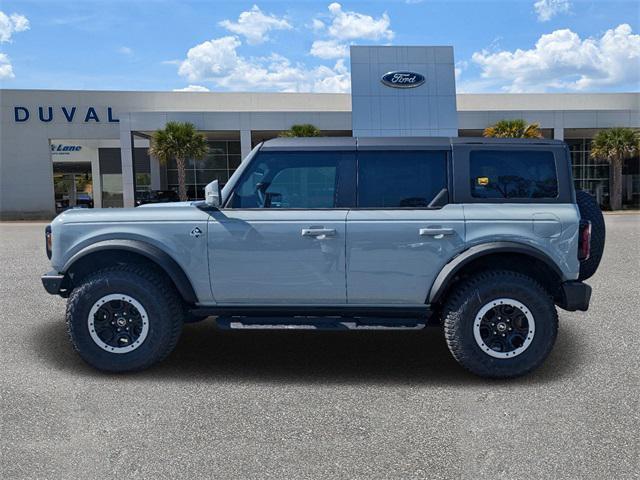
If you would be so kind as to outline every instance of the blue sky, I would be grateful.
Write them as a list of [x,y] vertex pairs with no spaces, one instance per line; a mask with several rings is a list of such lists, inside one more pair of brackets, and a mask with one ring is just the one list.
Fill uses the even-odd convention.
[[0,4],[0,85],[4,88],[139,90],[284,91],[343,92],[349,89],[348,44],[454,45],[458,90],[468,92],[583,92],[638,91],[640,82],[640,15],[637,1],[519,0],[504,2],[414,0],[317,2],[313,1],[118,1],[3,0]]

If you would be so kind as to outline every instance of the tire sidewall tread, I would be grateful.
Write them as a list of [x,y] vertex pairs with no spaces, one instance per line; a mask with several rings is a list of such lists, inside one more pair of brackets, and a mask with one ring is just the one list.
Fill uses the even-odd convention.
[[[507,378],[525,375],[539,366],[549,354],[556,340],[558,328],[558,317],[552,298],[544,288],[532,278],[516,272],[495,270],[479,274],[461,282],[450,294],[444,306],[442,317],[446,342],[454,358],[465,368],[475,374],[491,378]],[[475,340],[473,333],[473,325],[478,311],[490,301],[502,297],[512,298],[526,305],[534,317],[535,325],[534,339],[527,349],[517,356],[506,359],[496,358],[484,353]]]
[[[103,269],[86,277],[80,286],[74,289],[69,298],[66,311],[67,331],[73,347],[86,362],[100,370],[115,372],[142,370],[166,358],[176,345],[182,329],[184,312],[182,302],[174,288],[164,276],[155,270],[133,265],[125,265]],[[111,353],[104,350],[95,343],[90,335],[87,322],[90,309],[97,300],[110,293],[120,293],[129,295],[141,303],[147,312],[149,319],[149,333],[143,343],[137,348],[127,353]]]

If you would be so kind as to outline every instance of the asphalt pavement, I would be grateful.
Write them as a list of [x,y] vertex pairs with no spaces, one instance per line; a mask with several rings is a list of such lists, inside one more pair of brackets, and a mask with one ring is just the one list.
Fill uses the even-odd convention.
[[607,246],[602,266],[589,283],[594,287],[591,308],[586,314],[560,311],[560,332],[555,348],[543,366],[527,377],[506,381],[489,381],[466,373],[450,356],[439,328],[416,332],[222,332],[210,322],[186,326],[175,352],[161,364],[137,374],[109,375],[92,370],[72,351],[64,326],[65,300],[45,294],[39,276],[50,269],[44,252],[43,223],[0,223],[0,408],[0,477],[61,479],[158,478],[271,478],[580,479],[639,479],[640,438],[640,214],[607,215]]

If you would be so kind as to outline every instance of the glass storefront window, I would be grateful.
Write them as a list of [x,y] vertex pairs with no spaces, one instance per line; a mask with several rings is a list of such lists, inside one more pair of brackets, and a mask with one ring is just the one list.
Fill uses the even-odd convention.
[[566,139],[565,141],[568,145],[571,153],[572,167],[573,175],[576,189],[584,190],[595,196],[599,204],[603,206],[609,204],[609,166],[607,162],[590,158],[590,149],[591,139],[583,138],[577,139]]
[[69,208],[94,208],[92,177],[90,171],[90,164],[86,165],[82,164],[79,165],[54,163],[53,172],[55,203],[56,213],[60,213]]
[[123,207],[123,193],[122,172],[120,148],[100,148],[98,153],[99,155],[100,173],[102,193],[102,208]]
[[136,191],[147,191],[150,189],[151,181],[151,175],[148,173],[136,173]]
[[140,199],[140,193],[144,194],[151,190],[151,170],[150,159],[147,148],[135,147],[133,153],[135,180],[135,190],[136,200]]
[[[230,176],[240,164],[241,160],[239,141],[208,141],[209,151],[206,157],[201,160],[188,159],[186,167],[186,175],[187,193],[190,200],[204,199],[204,189],[207,184],[216,179],[223,185],[227,182]],[[178,177],[177,166],[175,160],[167,162],[166,172],[168,189],[178,191]]]
[[101,174],[102,194],[102,204],[103,208],[119,207],[123,207],[123,192],[122,175],[112,173],[110,174]]

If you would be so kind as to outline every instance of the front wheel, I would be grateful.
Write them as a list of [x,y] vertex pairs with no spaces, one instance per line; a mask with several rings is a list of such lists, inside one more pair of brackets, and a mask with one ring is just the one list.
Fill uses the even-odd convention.
[[121,266],[101,270],[86,278],[78,288],[74,289],[68,301],[66,317],[69,336],[75,349],[85,361],[97,369],[114,372],[141,370],[165,358],[175,347],[182,328],[184,311],[178,295],[172,285],[159,272],[139,266]]
[[492,271],[479,274],[464,281],[453,290],[444,306],[443,319],[446,342],[454,358],[464,367],[473,373],[484,377],[499,378],[515,377],[526,374],[539,366],[549,354],[555,342],[558,328],[558,319],[553,300],[540,284],[530,277],[510,271]]

